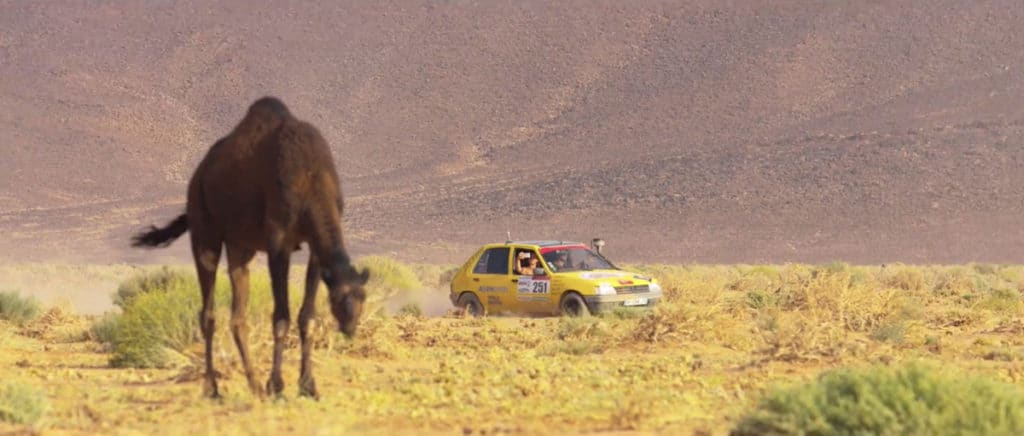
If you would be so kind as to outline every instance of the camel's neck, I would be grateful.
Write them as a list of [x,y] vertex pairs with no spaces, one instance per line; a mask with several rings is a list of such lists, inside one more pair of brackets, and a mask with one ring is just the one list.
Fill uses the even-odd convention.
[[342,248],[338,248],[325,257],[320,257],[320,268],[326,273],[325,278],[329,287],[333,288],[339,280],[346,276],[346,272],[352,270],[351,260],[346,251]]
[[340,225],[329,221],[329,224],[325,224],[318,226],[316,240],[310,245],[315,248],[317,255],[325,265],[339,262],[346,266],[350,263],[350,259],[345,248]]

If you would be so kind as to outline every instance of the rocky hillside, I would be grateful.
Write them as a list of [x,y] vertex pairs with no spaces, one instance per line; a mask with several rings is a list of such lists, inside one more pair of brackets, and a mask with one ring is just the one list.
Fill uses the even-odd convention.
[[0,2],[0,219],[0,261],[153,262],[188,259],[185,241],[159,253],[130,250],[127,236],[144,225],[164,222],[183,209],[185,183],[205,149],[234,125],[254,98],[277,95],[299,116],[318,125],[332,145],[348,199],[346,226],[353,251],[393,253],[409,260],[460,262],[475,245],[505,238],[606,239],[611,257],[628,261],[735,262],[1024,262],[1024,32],[1024,3],[1013,1],[751,2],[494,1],[378,2],[261,2],[231,0],[219,2]]

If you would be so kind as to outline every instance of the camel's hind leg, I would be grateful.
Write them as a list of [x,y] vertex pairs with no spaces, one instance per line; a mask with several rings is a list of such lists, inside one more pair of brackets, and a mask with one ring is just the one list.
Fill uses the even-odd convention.
[[248,344],[247,308],[250,290],[248,265],[255,254],[254,250],[228,245],[227,254],[229,273],[233,291],[231,326],[233,337],[240,354],[244,371],[251,391],[258,397],[263,397],[263,389],[257,382],[252,368]]
[[202,307],[199,314],[200,327],[205,341],[206,381],[205,394],[212,398],[219,398],[220,396],[216,380],[216,374],[213,363],[213,339],[215,328],[214,303],[214,295],[216,272],[219,263],[221,252],[221,241],[210,238],[204,238],[201,233],[194,230],[191,233],[193,255],[202,296]]
[[305,294],[298,318],[298,326],[301,343],[301,361],[299,385],[299,395],[319,398],[318,393],[312,371],[310,355],[312,346],[310,342],[308,329],[310,320],[315,316],[315,301],[320,279],[320,272],[319,263],[316,255],[311,252],[306,277]]

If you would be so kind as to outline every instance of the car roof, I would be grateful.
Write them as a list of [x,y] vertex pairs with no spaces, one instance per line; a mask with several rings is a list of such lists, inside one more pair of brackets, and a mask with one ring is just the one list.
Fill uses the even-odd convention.
[[506,244],[529,245],[534,245],[540,247],[547,247],[569,245],[581,245],[581,242],[569,241],[543,240],[528,240],[524,241],[506,241]]
[[542,240],[522,240],[518,241],[506,241],[503,243],[493,243],[485,245],[485,247],[529,246],[537,247],[543,253],[548,252],[562,248],[575,248],[577,247],[586,248],[586,245],[580,242],[570,241]]

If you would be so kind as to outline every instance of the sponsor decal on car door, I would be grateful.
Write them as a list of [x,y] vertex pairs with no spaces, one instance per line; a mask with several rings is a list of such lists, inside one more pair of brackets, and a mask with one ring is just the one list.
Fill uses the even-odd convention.
[[[547,310],[551,300],[551,279],[541,263],[538,263],[536,267],[537,273],[530,275],[523,274],[516,276],[516,298],[521,308],[526,311],[533,312],[539,312]],[[528,255],[533,258],[540,259],[537,252],[530,250]]]

